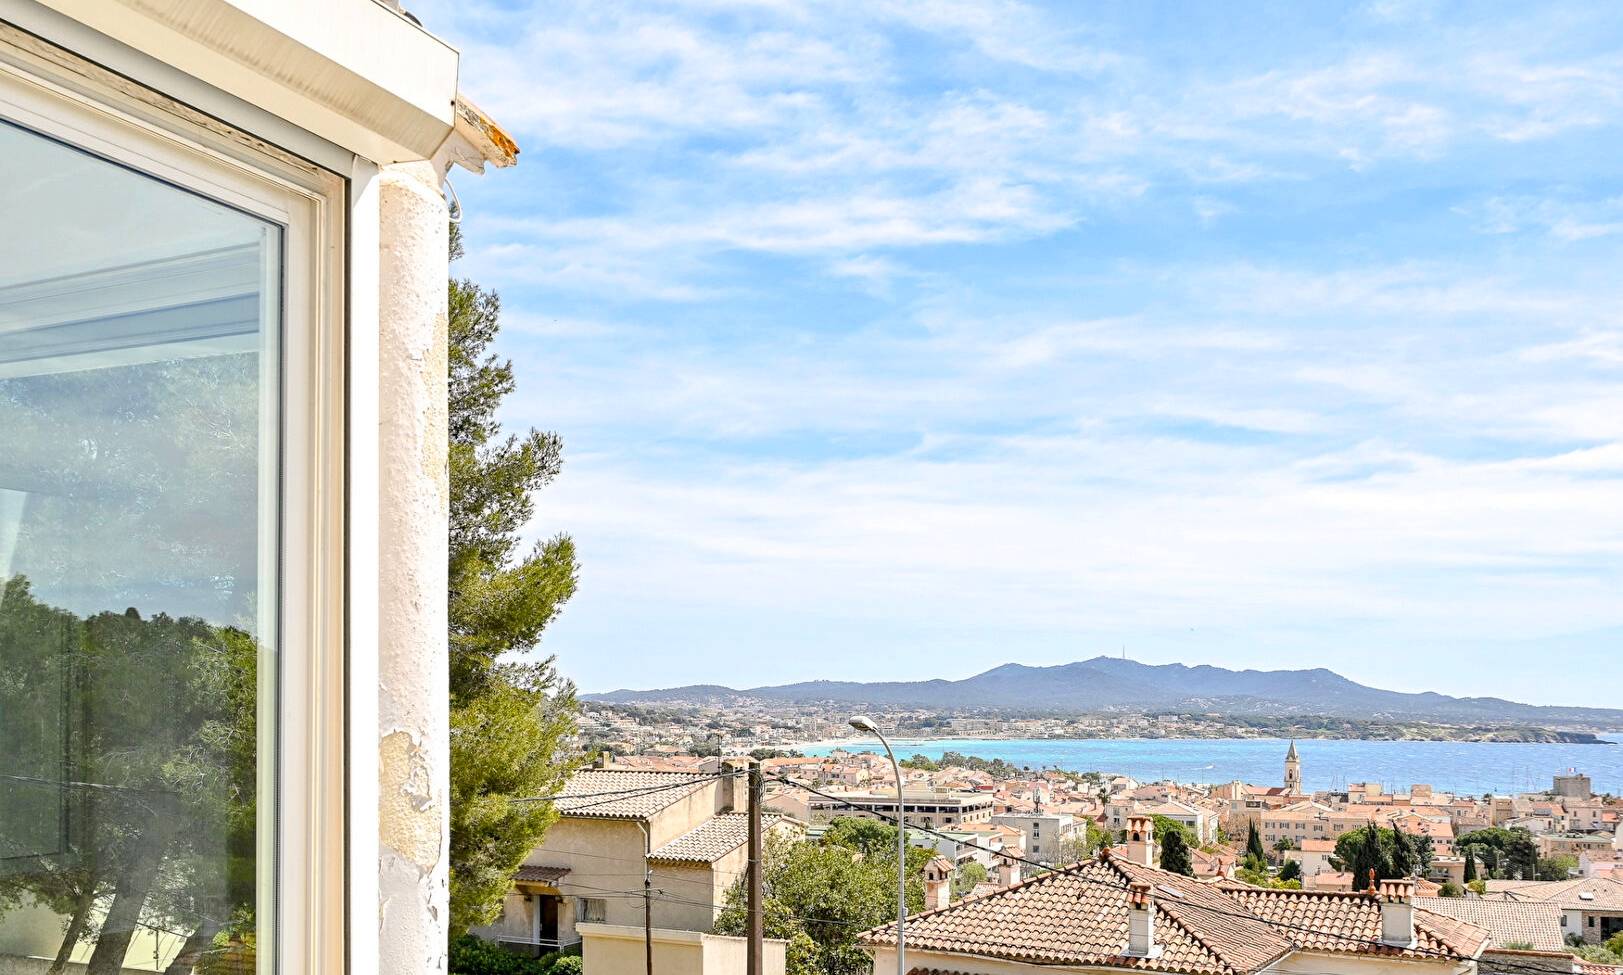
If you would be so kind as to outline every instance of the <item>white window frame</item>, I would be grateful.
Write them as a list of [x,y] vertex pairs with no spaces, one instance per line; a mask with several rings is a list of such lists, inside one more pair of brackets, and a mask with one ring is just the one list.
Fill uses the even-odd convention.
[[258,804],[259,861],[274,867],[258,871],[258,917],[270,919],[271,935],[256,944],[261,973],[325,973],[345,971],[345,516],[345,221],[347,184],[343,178],[0,21],[0,116],[45,135],[279,224],[284,228],[280,390],[280,537],[265,547],[279,559],[279,660],[271,700],[261,702],[261,791],[275,800]]

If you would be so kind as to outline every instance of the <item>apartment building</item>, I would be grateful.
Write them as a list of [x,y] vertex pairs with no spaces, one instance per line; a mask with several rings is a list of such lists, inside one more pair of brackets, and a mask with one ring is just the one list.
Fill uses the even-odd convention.
[[[874,792],[828,792],[832,798],[796,790],[783,790],[769,797],[767,806],[806,823],[825,823],[841,816],[863,816],[894,821],[897,795]],[[907,823],[938,828],[988,822],[992,819],[995,802],[993,797],[985,794],[924,790],[904,790],[904,816]]]

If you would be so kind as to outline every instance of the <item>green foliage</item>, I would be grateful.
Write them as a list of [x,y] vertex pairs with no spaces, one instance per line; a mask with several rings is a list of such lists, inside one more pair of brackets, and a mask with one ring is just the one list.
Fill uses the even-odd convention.
[[1465,892],[1461,885],[1452,880],[1446,880],[1440,886],[1439,895],[1443,897],[1449,897],[1454,898],[1463,897]]
[[1466,848],[1464,852],[1464,879],[1467,884],[1478,879],[1476,858],[1473,850]]
[[898,842],[896,828],[892,825],[873,818],[856,816],[842,816],[834,819],[829,823],[822,836],[822,843],[849,847],[865,855],[888,854],[893,856]]
[[1514,951],[1530,951],[1535,949],[1533,943],[1525,940],[1509,940],[1500,945],[1502,949]]
[[1300,861],[1293,859],[1289,859],[1283,865],[1278,874],[1279,881],[1301,881],[1301,866]]
[[1390,828],[1370,825],[1346,832],[1336,840],[1335,856],[1353,875],[1353,890],[1367,889],[1372,869],[1377,880],[1408,876],[1418,867],[1417,852],[1411,838]]
[[[869,975],[872,960],[855,942],[857,933],[895,920],[897,870],[894,848],[894,827],[888,827],[892,845],[874,842],[875,852],[868,856],[841,842],[799,843],[776,840],[767,845],[763,874],[765,936],[788,939],[788,975]],[[717,934],[744,935],[747,921],[745,891],[742,879],[727,893],[726,904],[713,926]],[[927,849],[909,848],[907,898],[909,913],[923,909],[922,867],[935,854]]]
[[777,758],[799,758],[804,757],[800,751],[789,749],[781,749],[766,747],[750,750],[749,756],[758,761],[764,761]]
[[940,767],[935,761],[922,754],[917,753],[908,758],[899,760],[899,764],[905,768],[926,771],[938,771]]
[[1563,854],[1537,860],[1536,872],[1538,881],[1559,881],[1569,879],[1571,873],[1577,870],[1579,865],[1577,856]]
[[1486,881],[1481,879],[1475,879],[1468,882],[1466,885],[1467,890],[1478,895],[1487,893]]
[[1189,846],[1185,838],[1185,832],[1180,829],[1167,830],[1165,840],[1159,844],[1160,854],[1160,867],[1170,872],[1192,876],[1193,870]]
[[1468,833],[1456,840],[1456,850],[1474,854],[1482,869],[1480,874],[1485,879],[1536,879],[1538,871],[1538,855],[1537,846],[1530,832],[1523,829],[1507,829],[1499,827],[1490,827]]
[[1571,952],[1587,962],[1598,964],[1613,965],[1623,965],[1623,952],[1614,951],[1608,945],[1579,944],[1571,947]]
[[1085,819],[1081,830],[1067,837],[1060,842],[1054,861],[1060,864],[1071,864],[1092,858],[1100,848],[1109,848],[1113,843],[1113,835],[1091,819]]
[[[555,816],[547,803],[513,801],[556,793],[580,761],[565,745],[576,728],[577,706],[573,686],[557,677],[552,659],[523,659],[575,589],[577,566],[572,541],[560,535],[519,553],[519,534],[534,512],[533,493],[551,481],[561,468],[561,444],[557,436],[536,431],[502,437],[495,410],[516,385],[511,365],[488,352],[499,329],[499,298],[467,280],[450,282],[449,406],[450,522],[448,557],[451,725],[450,929],[453,937],[496,918],[515,869],[540,840]],[[461,256],[460,237],[453,227],[451,257]]]
[[955,897],[961,898],[971,893],[975,887],[987,881],[989,876],[986,867],[977,861],[969,860],[959,867],[955,874],[953,882],[953,890]]
[[581,975],[582,960],[576,949],[565,952],[549,952],[537,958],[524,957],[497,944],[468,935],[461,935],[450,940],[448,975]]
[[1246,846],[1246,859],[1265,863],[1266,856],[1256,821],[1251,819],[1248,823]]
[[1153,815],[1152,820],[1154,837],[1158,846],[1164,846],[1167,842],[1169,836],[1175,833],[1180,835],[1184,846],[1188,849],[1197,848],[1200,844],[1199,836],[1193,828],[1163,815]]

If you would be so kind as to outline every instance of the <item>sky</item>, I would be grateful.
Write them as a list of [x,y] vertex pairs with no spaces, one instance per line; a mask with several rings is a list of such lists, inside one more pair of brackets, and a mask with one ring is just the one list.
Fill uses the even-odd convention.
[[563,476],[539,495],[531,537],[571,534],[580,550],[580,589],[541,644],[583,689],[968,676],[1005,662],[1058,663],[1100,655],[1272,669],[1322,666],[1381,687],[1623,708],[1623,38],[1623,10],[1611,4],[1023,3],[1012,0],[677,0],[631,4],[418,0],[412,12],[463,52],[461,87],[523,147],[516,169],[453,176],[469,253],[454,270],[500,292],[505,313],[499,348],[519,374],[504,422],[558,431],[566,445]]

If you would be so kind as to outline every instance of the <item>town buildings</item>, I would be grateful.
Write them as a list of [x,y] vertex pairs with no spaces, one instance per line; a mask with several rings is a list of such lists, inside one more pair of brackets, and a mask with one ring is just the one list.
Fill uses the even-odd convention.
[[102,971],[190,971],[204,950],[222,967],[255,956],[261,971],[407,975],[443,971],[446,949],[449,737],[446,668],[448,170],[512,165],[517,146],[458,91],[459,73],[478,71],[391,0],[0,0],[0,387],[5,470],[0,476],[0,629],[16,635],[26,619],[49,623],[0,649],[0,825],[7,910],[0,917],[0,971],[42,971],[53,963]]

